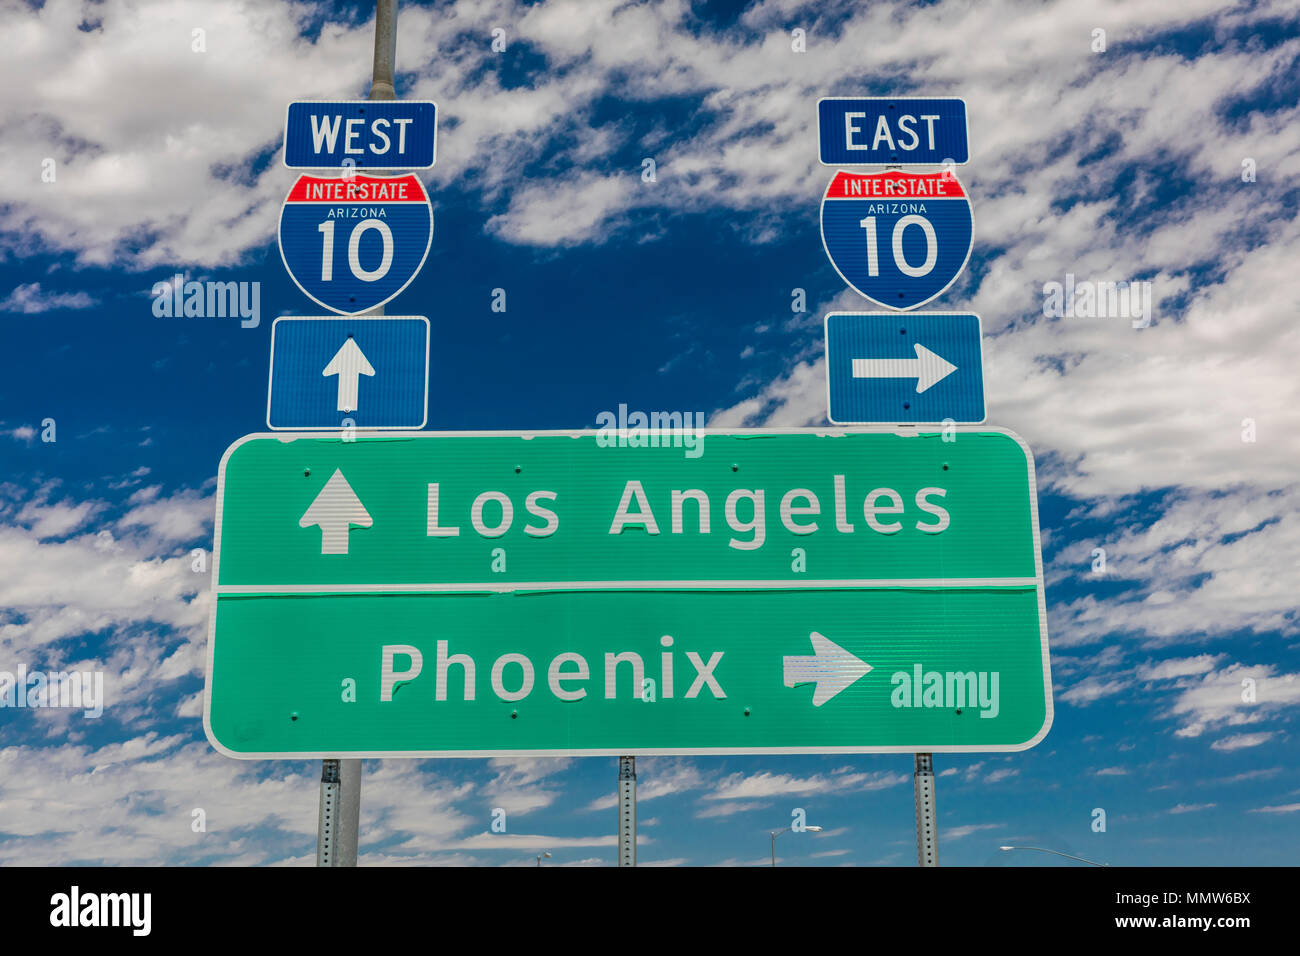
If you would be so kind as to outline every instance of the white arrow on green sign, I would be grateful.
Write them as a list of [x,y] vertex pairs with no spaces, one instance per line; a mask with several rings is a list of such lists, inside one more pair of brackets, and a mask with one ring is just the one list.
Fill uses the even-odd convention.
[[1049,731],[1052,705],[1032,455],[1012,432],[973,426],[928,432],[882,428],[706,432],[364,433],[349,441],[308,433],[247,436],[227,450],[219,475],[205,728],[214,747],[236,757],[568,755],[1014,751],[1034,746]]

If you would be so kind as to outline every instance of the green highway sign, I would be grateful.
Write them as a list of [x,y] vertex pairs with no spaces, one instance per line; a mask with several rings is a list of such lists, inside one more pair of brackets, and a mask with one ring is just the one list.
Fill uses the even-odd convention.
[[1032,453],[1015,434],[991,427],[949,427],[941,431],[891,428],[444,433],[276,433],[242,437],[222,458],[218,481],[205,729],[215,748],[235,758],[1017,751],[1045,737],[1053,715]]

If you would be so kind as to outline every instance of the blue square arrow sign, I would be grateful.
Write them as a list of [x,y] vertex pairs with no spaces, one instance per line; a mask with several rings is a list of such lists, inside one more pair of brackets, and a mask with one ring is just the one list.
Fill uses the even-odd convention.
[[335,430],[346,427],[345,418],[357,429],[422,429],[426,423],[430,326],[424,316],[362,316],[284,317],[277,318],[272,326],[267,415],[267,426],[274,430]]
[[829,420],[837,424],[898,424],[951,422],[976,425],[986,420],[983,388],[981,323],[977,314],[961,313],[829,313],[825,320]]

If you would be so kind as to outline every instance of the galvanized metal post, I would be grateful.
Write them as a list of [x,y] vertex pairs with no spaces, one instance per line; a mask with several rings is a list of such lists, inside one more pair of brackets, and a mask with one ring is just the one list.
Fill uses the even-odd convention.
[[938,867],[937,842],[937,815],[935,799],[935,788],[932,755],[928,753],[916,753],[915,758],[914,783],[918,865],[922,867]]
[[358,859],[359,819],[361,792],[362,760],[358,759],[343,759],[338,761],[340,790],[336,837],[336,866],[355,867]]
[[339,775],[339,760],[322,760],[319,802],[317,867],[330,867],[336,865],[336,837],[338,821]]
[[[360,789],[362,768],[360,759],[328,760],[322,761],[318,838],[317,867],[356,866],[358,853],[359,831]],[[372,79],[369,100],[395,100],[394,74],[395,70],[397,0],[377,0]],[[384,309],[380,307],[367,314],[384,315]]]
[[359,759],[327,759],[322,761],[322,771],[320,788],[317,863],[317,867],[356,867],[358,846],[361,763]]
[[636,787],[635,756],[620,756],[619,761],[618,788],[619,829],[619,854],[618,863],[620,867],[636,865]]
[[395,67],[397,0],[377,0],[376,23],[372,83],[369,99],[374,100],[390,100],[395,99],[394,75]]

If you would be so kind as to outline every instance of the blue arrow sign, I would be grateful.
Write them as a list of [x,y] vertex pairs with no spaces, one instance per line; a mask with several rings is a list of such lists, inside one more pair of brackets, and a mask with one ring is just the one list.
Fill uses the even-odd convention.
[[978,316],[967,313],[829,313],[825,321],[829,419],[836,424],[889,424],[938,423],[949,419],[955,423],[983,423],[985,416],[982,369],[981,324]]
[[861,295],[884,307],[906,310],[916,308],[942,294],[965,268],[973,244],[973,220],[970,202],[960,182],[950,172],[919,174],[896,171],[862,174],[840,170],[829,184],[821,206],[822,239],[827,255],[843,279]]
[[288,168],[336,168],[350,166],[356,169],[424,169],[434,166],[436,146],[436,105],[431,101],[359,101],[291,102],[287,110],[283,163]]
[[966,106],[961,98],[868,97],[864,98],[822,98],[818,104],[818,121],[820,160],[823,165],[929,165],[966,164],[969,159]]
[[421,429],[426,424],[429,338],[429,321],[423,316],[327,317],[279,317],[272,326],[267,425],[274,430],[337,430],[348,427],[345,418],[357,429]]
[[417,175],[378,177],[359,174],[331,179],[305,175],[299,177],[283,205],[279,225],[279,241],[283,264],[300,291],[325,308],[345,315],[366,312],[388,303],[411,282],[424,263],[431,242],[433,223],[431,202]]

